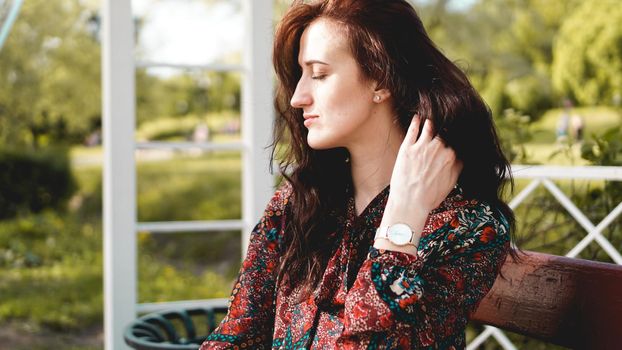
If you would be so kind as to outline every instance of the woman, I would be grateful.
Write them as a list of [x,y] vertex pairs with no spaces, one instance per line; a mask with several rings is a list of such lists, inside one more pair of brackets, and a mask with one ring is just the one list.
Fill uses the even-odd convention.
[[273,151],[279,143],[285,144],[281,170],[284,179],[252,234],[248,252],[232,293],[228,314],[200,349],[258,348],[267,349],[366,349],[465,348],[465,323],[491,287],[510,249],[510,232],[514,222],[512,211],[499,197],[510,166],[500,149],[490,112],[464,74],[435,48],[413,8],[404,0],[330,0],[310,2],[295,1],[277,27],[273,56],[278,83]]

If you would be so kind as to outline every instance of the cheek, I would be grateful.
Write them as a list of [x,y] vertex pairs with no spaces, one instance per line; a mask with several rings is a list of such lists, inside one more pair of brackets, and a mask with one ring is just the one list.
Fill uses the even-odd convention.
[[326,83],[318,92],[317,96],[324,110],[323,112],[340,119],[358,119],[366,116],[371,108],[369,93],[363,85],[352,82],[351,79],[336,79]]

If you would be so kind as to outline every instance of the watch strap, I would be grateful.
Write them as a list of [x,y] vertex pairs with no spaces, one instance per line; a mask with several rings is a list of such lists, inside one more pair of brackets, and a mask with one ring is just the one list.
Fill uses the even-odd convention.
[[405,225],[409,227],[411,234],[411,236],[410,241],[402,245],[399,245],[394,243],[389,239],[388,234],[389,228],[393,225],[385,225],[377,228],[376,233],[374,238],[374,242],[377,239],[383,239],[387,240],[393,244],[400,246],[413,245],[416,249],[418,246],[413,241],[414,237],[415,239],[415,233],[411,230],[409,225]]

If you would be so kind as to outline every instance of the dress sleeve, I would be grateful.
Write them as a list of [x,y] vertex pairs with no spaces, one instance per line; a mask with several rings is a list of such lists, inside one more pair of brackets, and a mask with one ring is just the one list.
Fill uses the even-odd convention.
[[468,320],[483,298],[491,288],[509,251],[509,224],[503,215],[486,204],[480,203],[474,206],[460,208],[448,221],[432,232],[424,232],[416,255],[402,252],[376,249],[372,246],[358,273],[355,281],[345,300],[345,310],[344,331],[338,340],[339,346],[346,349],[362,349],[373,344],[388,348],[407,349],[434,344],[443,344],[443,339],[466,327]]
[[253,349],[270,349],[272,344],[272,337],[275,318],[275,300],[276,272],[280,254],[280,242],[285,224],[285,210],[291,191],[291,185],[285,181],[274,194],[267,206],[259,222],[252,231],[246,256],[241,267],[230,297],[228,312],[217,328],[208,336],[205,342],[201,345],[200,350],[244,348]]

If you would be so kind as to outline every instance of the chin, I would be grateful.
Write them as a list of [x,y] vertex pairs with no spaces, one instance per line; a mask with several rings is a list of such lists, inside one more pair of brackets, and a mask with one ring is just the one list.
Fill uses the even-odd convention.
[[329,149],[337,147],[339,147],[336,143],[329,139],[324,138],[315,136],[315,137],[308,133],[307,138],[307,142],[310,148],[314,149],[315,150],[322,150]]

